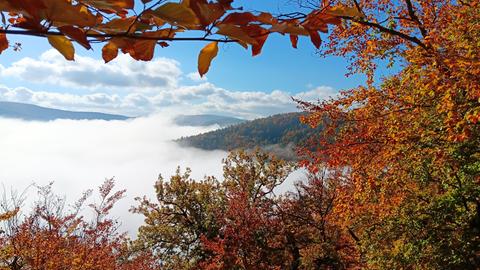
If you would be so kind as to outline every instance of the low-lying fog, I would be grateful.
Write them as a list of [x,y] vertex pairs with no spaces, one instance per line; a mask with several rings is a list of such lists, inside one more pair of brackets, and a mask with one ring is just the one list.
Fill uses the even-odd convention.
[[[50,122],[30,122],[8,119],[0,119],[0,181],[7,191],[11,190],[22,191],[33,183],[40,185],[46,185],[53,181],[55,193],[65,195],[69,203],[79,198],[84,190],[97,188],[107,178],[115,177],[117,189],[127,189],[127,197],[121,200],[112,211],[113,216],[119,217],[123,225],[122,229],[127,230],[133,235],[143,220],[141,216],[127,212],[134,203],[134,197],[146,195],[153,198],[154,192],[153,185],[160,173],[166,180],[173,174],[179,165],[183,169],[190,166],[194,178],[199,179],[206,175],[222,176],[221,160],[228,154],[223,151],[204,151],[196,149],[179,147],[172,140],[184,136],[196,134],[214,129],[216,127],[182,127],[174,125],[169,119],[159,114],[147,117],[123,121],[90,121],[58,120]],[[24,208],[28,212],[36,193],[35,188],[30,188]]]
[[[8,119],[0,119],[0,181],[6,188],[21,191],[34,182],[39,185],[45,185],[54,180],[54,189],[56,193],[65,195],[70,202],[80,197],[83,191],[99,186],[107,178],[115,177],[117,189],[127,189],[127,197],[120,201],[112,213],[120,217],[126,230],[134,230],[142,221],[141,217],[127,212],[134,203],[133,197],[154,194],[153,185],[159,174],[167,178],[175,172],[177,166],[190,167],[193,171],[193,176],[199,178],[207,175],[221,176],[221,161],[227,154],[222,151],[205,151],[188,148],[182,148],[170,141],[183,136],[196,134],[215,128],[182,127],[176,126],[168,119],[160,115],[124,121],[84,121],[60,120],[49,122],[30,122]],[[35,190],[31,188],[25,208],[29,209],[32,196],[36,195]]]

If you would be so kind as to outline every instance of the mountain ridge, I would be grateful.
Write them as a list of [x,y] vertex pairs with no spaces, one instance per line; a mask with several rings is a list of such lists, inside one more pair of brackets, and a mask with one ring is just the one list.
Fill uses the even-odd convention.
[[132,118],[130,117],[121,115],[96,112],[76,111],[72,111],[50,108],[40,106],[32,104],[22,103],[16,102],[0,101],[0,117],[7,118],[19,119],[27,121],[51,121],[59,119],[80,120],[104,120],[108,121],[115,120],[126,120]]
[[201,114],[197,115],[179,115],[174,118],[174,123],[178,125],[185,126],[207,126],[218,125],[221,127],[225,127],[241,123],[246,121],[246,120],[234,117],[226,116],[211,114]]

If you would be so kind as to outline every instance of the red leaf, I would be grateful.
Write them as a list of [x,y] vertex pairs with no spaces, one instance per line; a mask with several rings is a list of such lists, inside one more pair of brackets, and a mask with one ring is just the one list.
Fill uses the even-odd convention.
[[[0,33],[0,54],[9,47],[9,44],[5,34],[4,33]],[[4,29],[2,28],[0,28],[0,29]]]
[[310,38],[315,47],[318,49],[320,48],[321,44],[322,43],[321,38],[317,30],[309,30],[310,36]]
[[292,46],[292,47],[296,49],[297,48],[298,40],[298,36],[296,35],[290,35],[290,39]]
[[257,20],[257,17],[251,13],[249,12],[245,12],[243,13],[232,13],[227,16],[222,22],[224,24],[244,25],[250,24],[249,23]]

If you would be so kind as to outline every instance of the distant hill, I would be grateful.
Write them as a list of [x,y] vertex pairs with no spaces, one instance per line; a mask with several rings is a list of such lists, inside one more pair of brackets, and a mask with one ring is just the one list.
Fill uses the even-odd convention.
[[303,144],[309,138],[318,134],[321,128],[314,129],[300,122],[299,118],[303,113],[285,113],[245,122],[232,126],[193,136],[180,138],[177,142],[182,145],[208,150],[212,150],[219,149],[228,151],[241,148],[248,149],[259,147],[287,159],[295,159],[295,147]]
[[120,115],[109,114],[94,112],[84,112],[70,111],[55,109],[48,108],[30,104],[11,102],[0,102],[0,117],[7,118],[12,118],[25,120],[30,121],[49,121],[59,119],[86,120],[124,120],[129,119],[129,117]]
[[233,117],[224,116],[207,114],[200,115],[181,115],[177,116],[174,120],[175,124],[182,126],[207,126],[218,125],[222,127],[225,127],[240,123],[245,121],[245,120]]

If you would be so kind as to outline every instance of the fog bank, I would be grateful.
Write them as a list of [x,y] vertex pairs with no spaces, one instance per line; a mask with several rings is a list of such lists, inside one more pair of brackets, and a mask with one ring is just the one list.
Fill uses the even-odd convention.
[[[59,120],[50,122],[30,122],[8,119],[0,119],[0,182],[6,188],[21,191],[33,183],[44,185],[54,181],[54,189],[57,194],[64,194],[70,203],[80,197],[83,191],[97,187],[107,178],[115,177],[117,189],[127,189],[127,197],[122,200],[112,212],[113,216],[119,216],[123,224],[123,229],[134,233],[136,228],[143,221],[140,216],[129,213],[128,209],[134,204],[133,197],[146,195],[153,196],[153,185],[159,174],[167,178],[175,172],[177,166],[191,167],[194,177],[200,178],[206,175],[221,176],[221,161],[227,154],[222,151],[204,151],[196,149],[179,147],[170,140],[207,131],[214,128],[180,127],[173,124],[168,118],[160,114],[147,117],[123,121],[104,121],[100,120],[90,121]],[[31,189],[24,209],[29,209],[36,190]]]

